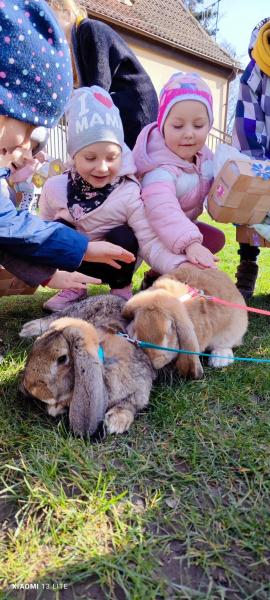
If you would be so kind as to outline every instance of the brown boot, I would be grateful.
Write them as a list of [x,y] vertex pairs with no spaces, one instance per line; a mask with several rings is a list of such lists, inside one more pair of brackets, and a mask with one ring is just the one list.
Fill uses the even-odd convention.
[[237,269],[236,276],[236,285],[238,289],[246,300],[250,299],[253,295],[254,290],[257,277],[258,273],[258,266],[255,261],[245,260],[241,260],[241,261]]
[[8,272],[6,269],[0,268],[0,297],[14,295],[31,295],[35,293],[37,286],[31,287],[17,277]]

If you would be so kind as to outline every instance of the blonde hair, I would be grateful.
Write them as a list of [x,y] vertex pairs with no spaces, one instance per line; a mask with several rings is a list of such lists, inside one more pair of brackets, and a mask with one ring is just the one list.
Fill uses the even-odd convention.
[[79,2],[74,0],[47,0],[47,4],[51,7],[51,9],[56,11],[60,13],[64,13],[66,10],[70,15],[75,20],[79,17],[83,18],[87,17],[87,13],[85,9],[81,6]]
[[[85,9],[79,5],[80,3],[74,0],[47,0],[47,3],[50,7],[56,14],[57,19],[57,12],[59,15],[67,13],[70,20],[71,24],[76,22],[81,19],[87,17],[87,13]],[[79,79],[77,71],[75,59],[72,46],[69,41],[73,75],[73,84],[75,88],[79,87]]]

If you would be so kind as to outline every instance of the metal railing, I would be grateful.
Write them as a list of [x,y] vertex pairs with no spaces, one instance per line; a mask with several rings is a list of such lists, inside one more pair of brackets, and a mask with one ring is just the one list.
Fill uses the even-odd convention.
[[[49,155],[50,156],[55,159],[59,159],[66,163],[68,158],[67,151],[66,128],[66,123],[64,117],[57,126],[51,131],[49,139],[46,150]],[[232,136],[223,131],[215,128],[212,128],[207,138],[207,144],[211,151],[214,152],[218,143],[222,142],[230,145],[232,141]]]
[[46,147],[46,151],[51,158],[55,159],[59,159],[63,162],[66,162],[68,158],[67,151],[67,142],[66,123],[65,118],[62,118],[58,125],[53,129],[50,132],[48,143]]
[[208,135],[207,140],[207,145],[212,152],[214,153],[216,149],[217,144],[220,143],[225,143],[231,145],[232,141],[232,136],[221,130],[217,129],[213,127]]

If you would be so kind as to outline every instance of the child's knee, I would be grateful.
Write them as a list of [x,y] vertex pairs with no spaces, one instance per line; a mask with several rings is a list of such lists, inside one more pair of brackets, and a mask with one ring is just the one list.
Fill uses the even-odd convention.
[[224,246],[226,241],[226,239],[225,235],[223,231],[216,229],[217,233],[215,234],[214,239],[215,244],[214,245],[215,247],[213,251],[214,254],[219,252]]
[[106,240],[117,245],[119,245],[131,252],[136,256],[138,251],[138,242],[136,237],[132,229],[126,224],[113,228],[106,236]]

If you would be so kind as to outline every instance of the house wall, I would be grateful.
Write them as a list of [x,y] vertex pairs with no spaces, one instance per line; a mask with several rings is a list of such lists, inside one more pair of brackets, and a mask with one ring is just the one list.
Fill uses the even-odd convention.
[[[119,28],[118,31],[132,49],[150,76],[158,93],[172,74],[177,71],[197,71],[207,82],[213,95],[214,127],[225,132],[226,126],[227,96],[227,83],[230,76],[230,71],[217,66],[198,57],[183,53],[177,49],[169,48],[162,45],[155,41],[147,41],[139,37],[132,34],[128,34]],[[114,29],[117,29],[114,24]]]
[[[224,133],[226,129],[227,95],[227,85],[232,71],[215,65],[209,61],[203,59],[166,46],[154,40],[148,40],[132,33],[128,33],[123,29],[111,23],[111,26],[125,39],[127,43],[134,52],[150,76],[158,94],[163,86],[172,74],[176,71],[196,71],[206,80],[213,94],[213,104],[214,122],[213,127]],[[61,125],[52,131],[48,146],[48,153],[55,158],[60,158],[65,162],[67,158],[66,147],[66,129]],[[210,148],[214,151],[218,141],[224,141],[231,144],[230,136],[224,136],[212,129],[208,137],[207,142]]]

